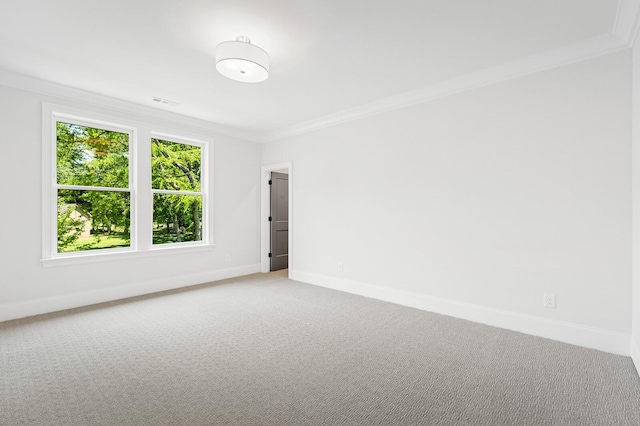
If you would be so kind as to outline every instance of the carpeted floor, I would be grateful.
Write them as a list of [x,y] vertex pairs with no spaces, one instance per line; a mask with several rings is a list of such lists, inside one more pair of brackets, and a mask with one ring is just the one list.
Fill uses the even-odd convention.
[[290,281],[279,273],[255,275],[197,287],[0,324],[0,425],[598,425],[640,425],[640,381],[631,359]]

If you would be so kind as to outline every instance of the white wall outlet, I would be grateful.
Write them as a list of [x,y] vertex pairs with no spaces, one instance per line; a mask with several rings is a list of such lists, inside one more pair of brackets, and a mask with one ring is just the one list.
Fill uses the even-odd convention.
[[548,293],[544,293],[544,295],[543,306],[547,308],[556,308],[556,295],[554,294]]
[[231,261],[231,257],[228,253],[226,256],[225,254],[225,262],[229,262]]
[[338,263],[338,271],[340,272],[344,272],[344,264],[342,263]]

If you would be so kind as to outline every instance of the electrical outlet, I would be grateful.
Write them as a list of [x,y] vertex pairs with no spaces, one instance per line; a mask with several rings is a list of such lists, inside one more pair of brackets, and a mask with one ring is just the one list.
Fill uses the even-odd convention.
[[543,306],[547,308],[556,308],[556,295],[554,294],[548,293],[544,293]]
[[231,257],[228,253],[226,256],[225,254],[225,262],[229,262],[231,261]]
[[338,263],[338,271],[340,272],[344,272],[344,264],[342,263]]

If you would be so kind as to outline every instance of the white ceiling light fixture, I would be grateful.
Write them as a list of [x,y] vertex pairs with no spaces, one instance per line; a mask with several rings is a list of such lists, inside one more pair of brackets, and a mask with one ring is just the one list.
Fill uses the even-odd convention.
[[236,41],[228,41],[220,43],[217,47],[216,52],[216,69],[224,76],[236,81],[252,83],[262,82],[268,78],[269,74],[269,55],[261,48],[252,44],[250,38],[243,36],[238,36]]

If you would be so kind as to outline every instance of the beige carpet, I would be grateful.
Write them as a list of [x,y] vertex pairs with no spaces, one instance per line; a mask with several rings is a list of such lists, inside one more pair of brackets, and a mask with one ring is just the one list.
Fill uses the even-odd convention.
[[0,324],[0,425],[640,425],[640,381],[630,359],[351,295],[286,280],[281,274],[251,276],[208,285]]

